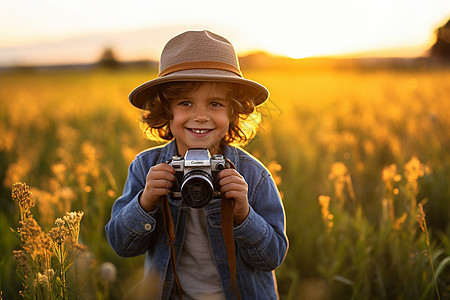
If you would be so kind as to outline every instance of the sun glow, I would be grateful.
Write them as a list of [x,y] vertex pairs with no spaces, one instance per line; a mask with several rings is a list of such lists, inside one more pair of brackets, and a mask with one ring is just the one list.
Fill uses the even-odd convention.
[[266,22],[253,32],[257,37],[261,48],[273,53],[281,54],[296,58],[316,56],[340,56],[345,55],[374,53],[381,56],[388,53],[402,53],[406,49],[415,50],[415,54],[428,48],[434,41],[434,30],[450,17],[450,4],[446,4],[447,14],[443,11],[438,12],[433,6],[422,1],[413,1],[407,5],[404,1],[393,2],[389,1],[350,1],[330,2],[321,0],[317,2],[297,2],[288,7],[275,8],[271,12],[270,22]]
[[[230,39],[240,54],[258,50],[296,58],[319,56],[411,56],[420,55],[429,48],[434,41],[434,31],[450,18],[450,0],[343,0],[339,1],[325,0],[310,0],[251,1],[229,0],[226,5],[218,5],[205,0],[196,0],[194,11],[191,2],[178,0],[168,2],[136,0],[131,3],[124,0],[110,1],[67,0],[63,2],[56,0],[47,0],[38,4],[34,0],[0,1],[0,65],[15,63],[46,63],[55,64],[70,60],[74,62],[91,62],[96,60],[104,47],[112,47],[117,51],[121,59],[128,60],[149,58],[158,59],[160,51],[169,38],[183,31],[193,29],[208,29]],[[154,12],[151,19],[147,16],[149,11]]]

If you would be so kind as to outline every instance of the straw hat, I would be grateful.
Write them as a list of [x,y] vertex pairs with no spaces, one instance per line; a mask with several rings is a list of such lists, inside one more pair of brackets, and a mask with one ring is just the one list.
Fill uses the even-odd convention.
[[244,78],[240,70],[238,59],[232,44],[226,39],[209,31],[187,31],[173,38],[167,43],[162,52],[160,60],[158,78],[149,81],[139,86],[132,91],[129,96],[130,103],[139,108],[143,108],[145,103],[155,91],[160,84],[178,81],[194,81],[225,82],[242,84],[254,99],[255,105],[259,105],[266,101],[269,95],[268,91],[265,87],[258,83]]

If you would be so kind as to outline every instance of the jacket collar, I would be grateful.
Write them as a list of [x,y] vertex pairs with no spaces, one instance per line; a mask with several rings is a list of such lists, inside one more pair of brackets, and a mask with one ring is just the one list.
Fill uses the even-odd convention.
[[171,141],[162,147],[160,155],[158,160],[157,163],[165,163],[169,160],[175,155],[177,155],[177,148],[175,140],[173,140]]
[[224,154],[225,158],[229,159],[235,166],[238,171],[239,169],[239,165],[238,152],[238,148],[226,145],[224,147]]

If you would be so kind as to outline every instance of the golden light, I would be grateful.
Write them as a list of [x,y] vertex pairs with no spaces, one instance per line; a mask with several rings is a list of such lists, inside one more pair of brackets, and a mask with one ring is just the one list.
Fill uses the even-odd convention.
[[258,50],[296,58],[319,56],[413,56],[420,55],[429,48],[434,41],[434,30],[450,18],[450,0],[399,0],[395,1],[381,0],[304,0],[252,1],[230,0],[225,3],[200,0],[194,2],[177,0],[171,2],[138,0],[131,2],[98,0],[85,5],[79,5],[78,1],[68,0],[63,2],[56,0],[41,2],[25,0],[0,2],[0,66],[12,61],[30,63],[39,59],[41,63],[59,63],[72,59],[77,62],[93,62],[104,47],[113,47],[124,60],[151,58],[156,60],[165,42],[176,34],[189,29],[207,29],[229,38],[240,54]]

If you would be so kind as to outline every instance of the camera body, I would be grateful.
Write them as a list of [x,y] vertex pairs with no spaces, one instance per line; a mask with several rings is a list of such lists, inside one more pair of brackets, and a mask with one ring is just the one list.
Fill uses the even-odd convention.
[[171,190],[171,197],[174,201],[182,199],[186,204],[193,208],[201,208],[205,206],[214,198],[221,198],[219,181],[217,177],[219,172],[226,168],[227,162],[223,155],[215,155],[211,156],[208,149],[195,148],[187,150],[185,157],[179,156],[173,156],[169,163],[175,170],[176,181]]

